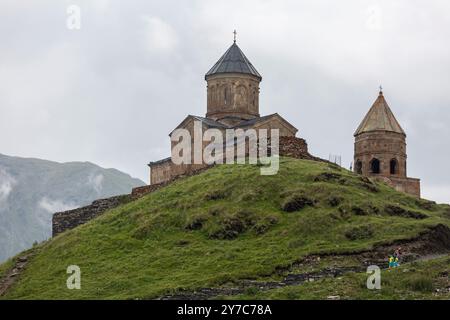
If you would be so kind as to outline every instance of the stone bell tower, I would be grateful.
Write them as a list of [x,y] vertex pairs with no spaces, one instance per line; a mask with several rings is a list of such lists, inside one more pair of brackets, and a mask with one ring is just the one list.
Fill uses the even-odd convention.
[[375,102],[354,134],[355,138],[354,169],[356,173],[372,177],[379,178],[401,191],[420,197],[420,180],[407,177],[406,135],[387,103],[384,97],[383,93],[380,88],[379,95]]
[[232,125],[238,124],[239,122],[259,117],[259,87],[262,77],[240,49],[234,40],[233,44],[208,72],[205,76],[207,83],[207,110],[206,117],[218,121]]

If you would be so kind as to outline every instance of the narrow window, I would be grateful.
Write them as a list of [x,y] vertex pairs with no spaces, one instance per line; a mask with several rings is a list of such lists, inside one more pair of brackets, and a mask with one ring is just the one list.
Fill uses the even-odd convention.
[[362,162],[359,160],[358,160],[355,165],[355,172],[358,174],[362,174]]
[[399,174],[398,173],[398,161],[396,159],[392,159],[390,162],[390,171],[391,175]]
[[377,159],[373,159],[370,164],[371,169],[371,173],[376,174],[380,174],[380,161]]

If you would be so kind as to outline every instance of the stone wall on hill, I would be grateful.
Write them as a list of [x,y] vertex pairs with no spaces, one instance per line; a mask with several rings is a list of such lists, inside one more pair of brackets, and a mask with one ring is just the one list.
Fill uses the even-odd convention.
[[56,213],[53,215],[52,222],[52,233],[53,237],[67,230],[72,229],[89,221],[97,217],[105,212],[118,206],[129,202],[132,200],[130,195],[121,195],[119,196],[115,196],[110,198],[102,199],[94,201],[91,205],[68,211]]
[[[132,189],[131,195],[123,195],[94,201],[91,205],[69,211],[56,213],[53,215],[52,228],[54,236],[83,224],[97,217],[107,211],[121,205],[137,199],[168,185],[175,181],[185,177],[198,174],[210,168],[212,165],[203,165],[194,167],[187,165],[177,166],[176,170],[167,173],[168,166],[176,166],[169,160],[160,161],[162,171],[165,173],[161,173],[159,183],[149,185]],[[303,159],[317,161],[326,161],[308,154],[308,145],[304,139],[294,137],[282,136],[279,142],[279,152],[280,156],[287,156],[299,159]],[[151,170],[158,170],[158,165],[154,165]]]

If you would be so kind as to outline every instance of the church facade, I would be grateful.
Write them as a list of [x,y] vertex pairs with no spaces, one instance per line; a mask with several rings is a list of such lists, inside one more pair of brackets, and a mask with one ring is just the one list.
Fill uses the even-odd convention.
[[[261,76],[253,65],[235,42],[231,46],[205,75],[205,79],[207,83],[207,111],[205,116],[188,115],[169,135],[170,137],[176,129],[186,129],[194,137],[194,122],[201,122],[203,130],[212,129],[218,129],[224,132],[228,129],[257,129],[278,129],[280,137],[295,137],[298,130],[280,115],[276,113],[264,116],[260,116],[259,105],[259,99]],[[204,164],[188,164],[174,165],[171,157],[158,161],[149,163],[150,171],[150,184],[156,184],[163,183],[176,177],[208,166]],[[172,151],[175,143],[172,142]]]
[[379,95],[360,125],[354,135],[355,139],[354,160],[354,171],[365,176],[376,178],[384,181],[399,191],[405,192],[420,198],[421,193],[420,186],[420,180],[407,177],[406,134],[397,120],[386,101],[383,93],[380,88]]

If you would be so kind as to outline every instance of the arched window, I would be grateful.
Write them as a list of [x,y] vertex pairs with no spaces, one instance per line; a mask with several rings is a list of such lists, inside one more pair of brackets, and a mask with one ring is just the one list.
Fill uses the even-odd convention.
[[230,105],[231,103],[231,96],[230,87],[226,85],[223,89],[223,101],[225,105]]
[[355,165],[355,172],[358,174],[362,174],[362,162],[359,160],[358,160]]
[[380,161],[377,159],[375,158],[371,161],[370,165],[371,171],[371,173],[376,174],[380,174]]
[[396,159],[392,159],[390,162],[390,174],[393,175],[398,174],[398,161]]
[[224,89],[224,104],[227,105],[229,98],[228,89],[226,86]]

